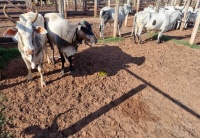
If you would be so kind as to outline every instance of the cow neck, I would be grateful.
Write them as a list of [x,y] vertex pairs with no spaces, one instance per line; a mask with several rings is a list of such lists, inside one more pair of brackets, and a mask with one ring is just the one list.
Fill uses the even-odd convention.
[[73,38],[72,43],[76,45],[80,45],[82,41],[83,40],[79,37],[78,32],[78,28],[76,28],[76,33],[75,33]]
[[38,55],[42,50],[41,38],[40,37],[36,35],[37,34],[33,32],[32,35],[33,36],[32,39],[33,37],[32,43],[35,49],[35,54]]

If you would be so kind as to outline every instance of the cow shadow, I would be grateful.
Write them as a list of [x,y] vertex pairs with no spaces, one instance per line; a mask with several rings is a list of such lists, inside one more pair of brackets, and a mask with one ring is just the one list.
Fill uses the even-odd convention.
[[105,72],[107,76],[112,76],[118,73],[118,71],[119,71],[128,67],[129,67],[129,64],[134,64],[138,66],[142,65],[145,61],[145,57],[144,56],[140,57],[134,57],[128,54],[123,52],[118,46],[111,46],[105,45],[105,46],[89,48],[79,53],[75,53],[73,61],[74,65],[74,69],[75,67],[76,71],[70,74],[75,77],[81,76],[90,75],[97,73]]

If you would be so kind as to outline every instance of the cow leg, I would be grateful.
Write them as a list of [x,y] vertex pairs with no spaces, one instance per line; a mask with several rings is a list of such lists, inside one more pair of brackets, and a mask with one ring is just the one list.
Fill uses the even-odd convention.
[[139,43],[141,43],[140,37],[137,33],[136,35]]
[[164,29],[160,31],[157,38],[157,43],[161,43],[161,37],[164,31]]
[[50,40],[49,34],[48,36],[47,34],[47,38],[52,51],[52,62],[54,66],[55,64],[54,51],[54,49],[53,44]]
[[43,73],[43,68],[42,63],[39,63],[38,66],[38,71],[40,75],[41,81],[41,86],[42,88],[47,86],[46,85],[46,84],[44,80]]
[[22,57],[27,67],[28,71],[27,81],[30,81],[32,79],[31,68],[31,64],[22,54]]
[[140,38],[140,36],[144,27],[144,25],[142,25],[138,26],[138,28],[137,33],[138,31],[137,36],[138,42],[141,43],[142,41]]
[[67,57],[67,58],[70,64],[70,70],[71,72],[75,72],[75,70],[72,64],[72,56],[71,56]]
[[65,70],[64,72],[64,66],[65,60],[64,56],[62,52],[61,53],[59,49],[59,52],[61,57],[62,67],[61,71],[61,75],[64,75]]
[[45,43],[44,49],[44,53],[45,52],[48,63],[49,65],[51,62],[50,58],[47,53],[47,48]]
[[106,24],[100,26],[100,37],[104,39],[104,33],[105,25]]
[[120,38],[121,36],[121,34],[120,29],[122,25],[123,22],[119,22],[118,25],[118,31]]
[[99,29],[100,33],[100,37],[104,39],[104,30],[105,24],[104,19],[101,19],[100,28],[99,26],[100,31]]

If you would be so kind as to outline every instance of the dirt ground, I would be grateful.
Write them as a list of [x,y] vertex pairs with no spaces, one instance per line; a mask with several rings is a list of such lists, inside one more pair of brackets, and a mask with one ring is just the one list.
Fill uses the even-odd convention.
[[[83,138],[109,138],[113,137],[126,138],[142,138],[146,137],[155,138],[169,138],[173,137],[178,138],[200,138],[200,71],[200,50],[187,47],[169,40],[158,45],[154,40],[150,40],[142,44],[134,44],[130,34],[132,26],[132,17],[129,17],[129,23],[127,28],[123,26],[122,31],[124,40],[118,43],[97,44],[92,47],[82,44],[75,55],[73,60],[76,73],[69,73],[69,63],[65,62],[66,72],[62,77],[60,73],[61,62],[57,61],[56,65],[48,64],[46,58],[44,61],[45,74],[44,74],[47,84],[47,88],[41,89],[39,73],[35,69],[33,72],[33,79],[30,83],[26,81],[27,69],[24,62],[21,57],[10,62],[2,74],[4,78],[1,82],[0,91],[8,98],[4,102],[6,108],[3,112],[6,116],[9,123],[5,126],[5,130],[13,132],[15,138]],[[175,30],[165,33],[164,35],[183,40],[189,40],[192,30],[189,29],[184,31]],[[74,19],[70,18],[70,22],[75,22],[81,19],[85,19],[92,23],[95,34],[99,36],[98,25],[99,27],[99,18],[86,18],[82,18]],[[112,28],[110,33],[108,32],[109,28],[109,24],[106,29],[106,37],[112,36]],[[200,43],[199,33],[195,43]],[[145,40],[147,35],[143,34],[141,39]],[[48,47],[49,53],[51,53]]]

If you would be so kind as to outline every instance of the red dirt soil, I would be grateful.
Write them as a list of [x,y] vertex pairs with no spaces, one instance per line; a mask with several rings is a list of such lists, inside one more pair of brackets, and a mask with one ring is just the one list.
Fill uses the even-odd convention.
[[[139,138],[148,137],[152,138],[159,137],[165,138],[174,137],[192,137],[199,138],[200,136],[200,72],[200,50],[187,47],[169,40],[158,45],[154,40],[150,40],[142,44],[134,44],[130,34],[132,27],[132,17],[129,17],[128,27],[123,26],[122,31],[124,40],[118,43],[97,44],[92,47],[82,44],[75,55],[73,61],[76,72],[70,74],[68,61],[65,63],[66,73],[62,77],[60,73],[61,67],[61,62],[56,63],[56,65],[48,64],[45,57],[44,64],[45,73],[44,76],[47,83],[47,87],[41,90],[39,73],[33,70],[33,80],[29,82],[26,81],[27,69],[24,62],[21,57],[11,61],[6,68],[3,73],[4,78],[1,82],[0,90],[8,99],[3,103],[7,106],[3,112],[6,116],[9,123],[5,125],[5,130],[13,132],[15,138],[55,138],[62,137],[101,138],[116,137],[123,138],[127,137],[132,138]],[[192,30],[189,29],[184,31],[175,30],[165,33],[164,35],[183,40],[189,40]],[[94,25],[92,26],[96,35],[99,36],[98,26],[100,22],[98,18],[84,18]],[[112,28],[109,34],[109,24],[106,30],[106,37],[112,37]],[[83,18],[71,19],[70,17],[70,22],[77,22]],[[198,33],[196,43],[200,43],[200,38]],[[142,34],[142,39],[145,40],[147,35]],[[51,55],[50,48],[48,48],[49,55]]]

